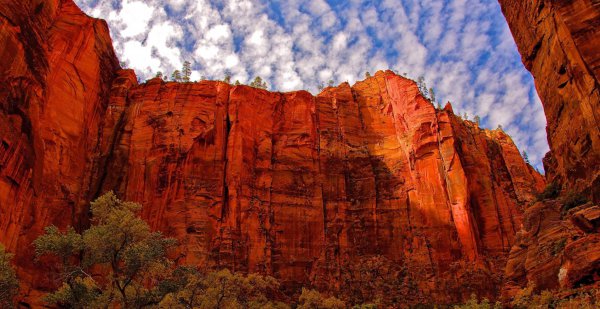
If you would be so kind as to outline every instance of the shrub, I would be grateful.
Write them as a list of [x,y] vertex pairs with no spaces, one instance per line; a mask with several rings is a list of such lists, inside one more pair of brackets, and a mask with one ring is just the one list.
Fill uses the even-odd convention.
[[566,214],[569,210],[586,203],[588,202],[588,199],[582,194],[573,192],[569,192],[564,199],[563,202],[562,210],[563,214]]
[[561,186],[556,182],[552,182],[548,184],[544,190],[544,191],[539,194],[538,194],[537,198],[539,201],[547,199],[553,199],[559,196],[561,190]]
[[5,251],[4,247],[0,243],[0,308],[11,308],[13,305],[13,300],[16,295],[18,291],[19,286],[15,271],[12,266],[10,261],[13,256]]

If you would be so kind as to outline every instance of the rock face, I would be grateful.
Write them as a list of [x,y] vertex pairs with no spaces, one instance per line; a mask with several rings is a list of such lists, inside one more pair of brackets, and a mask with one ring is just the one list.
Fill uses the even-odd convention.
[[[562,185],[563,191],[559,197],[538,202],[525,210],[524,229],[517,234],[516,245],[512,248],[506,270],[506,283],[503,294],[507,297],[513,296],[519,288],[523,288],[531,282],[540,290],[558,288],[566,289],[596,285],[600,279],[599,208],[593,204],[600,202],[600,90],[598,81],[600,77],[600,5],[598,1],[581,0],[565,1],[536,0],[531,1],[499,0],[527,68],[533,74],[544,108],[548,122],[547,130],[551,151],[544,160],[548,182],[556,181]],[[573,193],[580,194],[593,202],[568,210],[574,203]]]
[[[315,98],[307,92],[274,93],[245,86],[232,87],[226,83],[208,81],[186,84],[166,83],[156,78],[143,85],[136,85],[132,71],[120,71],[113,88],[106,116],[100,160],[106,164],[101,170],[100,191],[114,190],[126,199],[144,204],[143,216],[154,227],[181,240],[180,258],[182,262],[208,266],[224,266],[236,270],[268,273],[292,283],[336,282],[343,261],[374,255],[382,255],[406,267],[421,291],[443,301],[462,298],[472,293],[467,289],[456,292],[443,287],[462,282],[455,278],[474,268],[497,274],[502,270],[502,260],[514,242],[514,235],[521,225],[521,205],[532,201],[535,193],[545,185],[542,177],[523,161],[509,137],[502,132],[483,130],[454,116],[450,107],[440,111],[421,96],[415,83],[389,72],[379,72],[372,78],[351,87],[347,84],[327,89]],[[494,294],[490,281],[470,282],[480,290]]]
[[510,138],[501,131],[484,130],[455,116],[450,105],[439,111],[420,94],[415,82],[385,71],[360,83],[328,88],[316,97],[307,92],[280,93],[210,81],[180,84],[154,79],[140,86],[133,71],[119,69],[105,22],[87,17],[70,1],[0,0],[0,43],[5,47],[0,62],[0,239],[15,255],[24,296],[35,303],[38,293],[57,283],[56,278],[47,277],[46,266],[33,263],[31,242],[49,225],[85,227],[89,219],[87,203],[105,191],[114,190],[121,198],[142,203],[144,217],[154,228],[181,240],[176,256],[181,263],[272,274],[292,288],[307,283],[334,289],[347,263],[371,256],[383,256],[406,269],[406,280],[421,293],[412,302],[447,302],[463,299],[473,292],[493,297],[498,288],[507,255],[522,224],[522,210],[545,185],[543,178],[524,162]]
[[60,226],[85,224],[87,217],[86,207],[92,195],[90,182],[95,174],[95,160],[101,138],[99,131],[103,126],[112,79],[119,66],[105,22],[89,18],[71,1],[1,0],[0,5],[0,155],[0,241],[16,254],[20,276],[25,292],[33,281],[40,288],[54,283],[40,270],[43,266],[33,264],[33,248],[30,242],[41,233],[44,226],[55,224]]
[[563,185],[567,191],[583,191],[598,203],[600,199],[600,57],[600,2],[587,0],[558,1],[544,0],[523,1],[519,0],[499,0],[526,67],[534,76],[537,89],[543,104],[548,123],[547,130],[551,152],[545,159],[545,167],[549,181],[557,181]]

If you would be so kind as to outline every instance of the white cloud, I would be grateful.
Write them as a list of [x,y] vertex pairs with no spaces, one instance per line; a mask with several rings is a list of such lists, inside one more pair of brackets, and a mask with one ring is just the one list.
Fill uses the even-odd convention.
[[500,123],[512,135],[519,148],[527,150],[532,161],[538,165],[548,148],[545,136],[545,119],[530,76],[524,69],[510,33],[496,1],[480,0],[424,0],[420,1],[402,0],[328,2],[324,0],[145,0],[123,0],[120,4],[112,0],[75,0],[82,9],[93,16],[107,18],[119,57],[143,79],[161,71],[168,75],[186,60],[193,62],[193,80],[203,77],[221,80],[226,73],[244,83],[259,75],[274,89],[285,91],[303,89],[315,91],[319,83],[333,79],[336,84],[345,81],[353,82],[362,79],[366,71],[390,68],[414,78],[423,74],[429,85],[435,88],[438,100],[452,102],[457,113],[467,112],[481,116],[483,125],[494,128]]

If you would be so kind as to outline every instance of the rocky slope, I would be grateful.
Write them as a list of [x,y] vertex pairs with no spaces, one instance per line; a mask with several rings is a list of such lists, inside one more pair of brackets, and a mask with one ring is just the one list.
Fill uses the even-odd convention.
[[533,74],[544,108],[548,122],[547,130],[551,151],[544,160],[548,182],[557,182],[559,191],[525,210],[524,230],[518,232],[516,244],[511,251],[506,271],[506,283],[503,296],[511,297],[520,289],[533,283],[537,290],[559,288],[564,291],[573,288],[587,288],[598,285],[600,277],[600,213],[597,204],[600,200],[600,90],[598,81],[600,76],[600,2],[585,0],[561,1],[537,0],[533,1],[499,0],[523,59],[526,68]]
[[186,263],[268,273],[282,279],[290,289],[307,283],[334,289],[349,263],[378,254],[405,268],[407,286],[422,292],[412,302],[448,302],[466,298],[473,290],[492,297],[498,290],[508,252],[518,240],[514,235],[522,227],[522,210],[546,184],[540,175],[524,162],[511,140],[504,132],[484,130],[455,116],[450,105],[439,111],[419,93],[415,82],[383,71],[360,83],[328,88],[316,97],[307,92],[280,93],[210,81],[183,84],[166,83],[156,78],[140,86],[133,71],[119,69],[105,22],[87,17],[70,1],[0,0],[0,43],[6,47],[0,60],[0,241],[15,253],[24,297],[35,303],[39,292],[57,283],[56,278],[48,277],[45,266],[33,261],[31,241],[48,225],[86,227],[89,201],[108,189],[143,205],[143,217],[155,228],[179,239],[178,261]]

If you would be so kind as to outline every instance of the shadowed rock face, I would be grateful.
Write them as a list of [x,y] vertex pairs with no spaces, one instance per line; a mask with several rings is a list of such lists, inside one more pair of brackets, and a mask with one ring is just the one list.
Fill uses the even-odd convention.
[[546,156],[544,163],[549,181],[559,181],[567,191],[583,191],[597,202],[600,201],[600,66],[600,5],[598,1],[584,0],[562,1],[538,0],[531,1],[509,0],[499,0],[526,67],[534,76],[537,89],[543,104],[548,123],[547,130],[551,152]]
[[501,131],[484,130],[455,116],[449,104],[441,111],[421,96],[415,83],[390,72],[380,72],[363,82],[326,89],[316,97],[307,92],[280,93],[210,81],[183,84],[166,83],[156,78],[140,86],[133,71],[119,69],[105,22],[86,17],[71,1],[0,0],[0,43],[6,47],[0,61],[0,241],[15,253],[24,296],[35,303],[40,292],[56,284],[56,278],[47,277],[47,266],[33,263],[31,242],[48,225],[85,227],[89,219],[88,201],[111,189],[122,198],[143,204],[143,216],[154,228],[181,240],[175,255],[181,263],[271,274],[283,280],[290,289],[308,283],[324,287],[336,286],[346,263],[379,254],[404,267],[412,285],[422,293],[413,302],[445,302],[463,299],[473,292],[495,296],[507,255],[521,226],[523,208],[545,184],[541,176],[525,163],[510,138]]
[[[600,275],[599,207],[595,206],[600,200],[600,90],[598,81],[600,77],[600,2],[587,0],[561,1],[537,0],[531,1],[499,0],[527,69],[533,74],[542,101],[548,122],[547,131],[551,151],[544,160],[548,182],[556,181],[562,185],[564,192],[557,198],[538,202],[527,209],[524,215],[524,229],[518,233],[516,244],[511,251],[505,274],[504,296],[509,297],[532,281],[539,290],[558,288],[565,289],[597,285]],[[573,206],[573,192],[579,192],[592,201],[567,211],[566,207]]]

